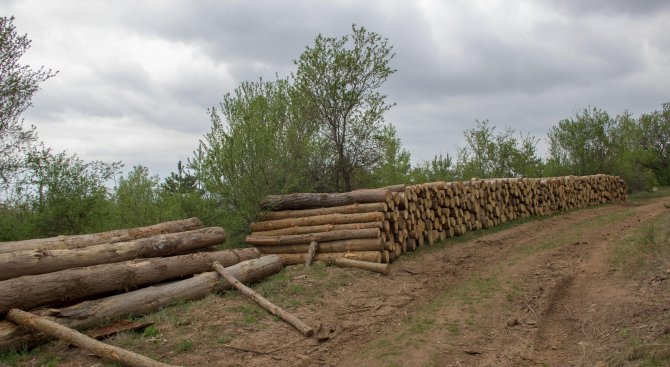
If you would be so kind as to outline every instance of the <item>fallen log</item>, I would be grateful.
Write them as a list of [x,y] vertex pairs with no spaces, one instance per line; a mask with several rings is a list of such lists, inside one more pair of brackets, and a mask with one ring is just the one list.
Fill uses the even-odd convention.
[[159,362],[142,355],[126,350],[116,346],[108,345],[55,322],[15,308],[13,308],[7,315],[7,319],[15,323],[46,334],[90,352],[101,357],[123,363],[130,366],[137,367],[170,367],[171,365]]
[[377,238],[381,236],[380,229],[376,228],[366,229],[342,230],[297,235],[266,236],[250,235],[246,237],[246,243],[253,246],[262,245],[260,246],[283,245],[308,244],[313,241],[322,242],[352,239],[371,238]]
[[19,276],[40,274],[72,268],[124,261],[139,258],[166,256],[177,254],[222,243],[226,238],[225,231],[219,227],[206,228],[178,233],[167,234],[112,244],[95,245],[77,249],[47,250],[32,250],[0,254],[0,280],[11,279]]
[[358,203],[377,203],[381,202],[391,204],[392,199],[390,190],[380,189],[363,189],[344,193],[297,193],[285,195],[270,195],[263,199],[260,204],[262,209],[274,211],[317,208],[340,206],[348,205]]
[[161,223],[145,227],[115,230],[106,232],[79,235],[65,236],[18,241],[6,242],[0,242],[0,253],[4,253],[20,251],[35,250],[72,249],[107,243],[125,242],[136,239],[154,236],[154,235],[181,232],[201,228],[203,223],[197,218],[189,218],[191,219],[180,220]]
[[341,224],[352,223],[375,222],[382,222],[385,220],[384,213],[380,212],[371,212],[367,213],[341,214],[331,214],[298,218],[291,218],[251,223],[250,228],[252,232],[272,230],[290,227],[305,226],[310,226],[328,224]]
[[251,232],[251,235],[258,236],[294,235],[324,232],[340,230],[347,230],[358,229],[375,228],[384,229],[384,221],[379,221],[377,222],[351,223],[343,224],[328,224],[308,226],[290,227],[272,230]]
[[386,263],[377,263],[357,260],[345,258],[339,258],[335,260],[335,264],[340,267],[354,268],[359,269],[380,273],[385,275],[389,273],[390,268],[390,264]]
[[348,214],[370,212],[384,212],[388,211],[388,205],[384,202],[375,203],[370,203],[354,204],[342,206],[328,207],[309,209],[293,210],[289,210],[269,212],[263,212],[258,215],[258,220],[262,221],[304,217],[320,215],[335,214]]
[[133,290],[140,287],[211,270],[211,262],[218,261],[227,267],[243,261],[259,257],[260,253],[257,249],[248,248],[214,252],[198,253],[169,257],[138,260],[63,270],[44,274],[24,276],[0,281],[0,316],[4,315],[10,308],[31,309],[39,306],[59,303],[64,304],[100,294]]
[[[348,252],[349,251],[382,251],[386,249],[386,243],[380,238],[367,238],[365,239],[358,239],[342,240],[323,242],[319,242],[318,249],[318,253]],[[255,246],[261,253],[268,254],[301,254],[308,253],[310,245],[306,244],[299,244],[295,245],[287,245]]]
[[309,337],[314,336],[314,330],[309,326],[293,315],[281,308],[277,306],[259,294],[243,284],[228,272],[222,265],[217,262],[213,262],[213,267],[215,271],[242,293],[243,293],[269,312],[279,317],[301,332],[304,336]]
[[[322,261],[328,263],[333,263],[338,258],[349,258],[364,261],[374,262],[378,263],[381,262],[382,256],[380,251],[350,251],[352,252],[329,253],[316,253],[314,260],[317,261]],[[302,264],[306,261],[307,253],[301,253],[299,254],[277,254],[281,259],[284,265],[291,265]]]
[[[199,299],[214,291],[233,288],[231,284],[221,279],[216,272],[212,271],[196,275],[188,279],[157,286],[151,286],[126,293],[84,302],[68,307],[35,311],[37,315],[45,317],[62,325],[75,329],[82,329],[92,327],[112,319],[120,318],[129,315],[140,315],[160,309],[176,301]],[[271,255],[241,262],[226,269],[237,279],[244,283],[251,283],[267,277],[280,271],[282,267],[281,257]],[[26,346],[31,347],[44,342],[50,338],[44,334],[37,335],[4,319],[0,324],[0,351],[18,350]]]

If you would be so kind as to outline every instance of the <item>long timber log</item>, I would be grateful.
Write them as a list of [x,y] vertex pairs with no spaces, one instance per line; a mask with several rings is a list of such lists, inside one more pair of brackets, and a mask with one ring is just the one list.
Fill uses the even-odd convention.
[[[382,259],[382,255],[380,251],[353,251],[351,252],[329,253],[317,253],[314,258],[315,261],[322,261],[328,263],[332,263],[339,258],[347,258],[364,261],[380,263]],[[304,264],[308,253],[300,253],[298,254],[277,254],[285,265],[289,265]]]
[[250,228],[252,232],[272,230],[290,227],[322,225],[327,224],[343,224],[352,223],[375,222],[384,221],[385,219],[384,213],[380,212],[370,212],[366,213],[342,214],[331,214],[307,217],[295,218],[291,218],[251,223]]
[[380,202],[378,203],[358,203],[349,205],[309,209],[295,210],[289,210],[260,213],[258,219],[263,221],[304,217],[331,214],[348,214],[370,212],[386,212],[388,209],[388,205],[384,202]]
[[36,250],[73,249],[79,248],[107,243],[123,242],[162,234],[182,232],[200,228],[202,227],[201,221],[197,218],[189,218],[189,219],[166,222],[144,227],[116,230],[98,233],[56,237],[7,242],[0,242],[0,254],[19,251]]
[[218,226],[178,233],[167,234],[112,244],[95,245],[77,249],[49,250],[32,250],[0,254],[0,281],[26,275],[42,274],[71,268],[118,262],[140,258],[156,257],[173,255],[222,243],[226,240],[226,232]]
[[376,238],[381,236],[380,228],[372,228],[369,229],[340,230],[307,234],[293,235],[265,236],[251,235],[246,237],[246,243],[253,246],[287,245],[302,244],[308,244],[313,241],[322,242],[351,239],[372,238]]
[[[157,310],[179,300],[192,300],[201,298],[214,291],[227,289],[231,289],[232,285],[221,279],[216,272],[211,271],[196,275],[188,279],[162,285],[147,287],[130,292],[95,300],[88,301],[64,308],[40,310],[32,313],[45,317],[62,325],[79,330],[97,325],[108,320],[131,315],[140,315]],[[226,268],[234,277],[244,283],[251,283],[267,277],[280,271],[282,267],[281,257],[275,255],[271,255],[241,262]],[[9,321],[3,320],[0,324],[0,351],[17,350],[25,346],[34,346],[48,340],[49,336],[42,334],[35,334]]]
[[31,309],[39,306],[68,303],[101,294],[133,290],[140,287],[211,270],[211,263],[216,261],[225,266],[231,266],[240,262],[259,257],[261,252],[254,248],[247,248],[213,252],[196,253],[162,258],[140,259],[123,262],[63,270],[44,274],[24,276],[0,281],[0,317],[12,308]]
[[288,227],[274,230],[260,231],[252,232],[251,235],[256,236],[268,236],[289,235],[306,234],[323,232],[343,230],[363,229],[370,228],[375,228],[384,229],[384,222],[379,221],[377,222],[351,223],[341,224],[328,224],[309,226]]
[[[339,253],[351,251],[382,251],[388,249],[385,242],[380,238],[365,238],[363,239],[355,239],[331,241],[318,243],[318,253]],[[268,254],[301,254],[308,253],[310,245],[308,244],[298,244],[294,245],[285,245],[255,246],[261,253]]]
[[377,203],[381,202],[385,203],[392,204],[391,191],[383,189],[364,189],[343,193],[299,193],[284,195],[272,195],[268,196],[261,201],[261,209],[276,211],[330,207],[348,205],[358,203]]

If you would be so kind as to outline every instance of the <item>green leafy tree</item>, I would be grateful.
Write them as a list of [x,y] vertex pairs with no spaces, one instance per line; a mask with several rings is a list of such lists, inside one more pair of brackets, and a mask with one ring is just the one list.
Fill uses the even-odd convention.
[[39,84],[57,74],[49,69],[40,68],[36,70],[32,69],[28,66],[19,64],[19,60],[30,47],[31,42],[26,35],[18,35],[13,22],[15,17],[0,17],[0,180],[0,184],[6,185],[11,175],[17,171],[22,163],[24,154],[30,149],[37,138],[34,127],[24,128],[23,121],[20,116],[31,104],[32,98],[39,88]]
[[54,154],[51,150],[44,148],[28,154],[26,161],[26,170],[17,187],[19,194],[18,206],[26,202],[33,215],[34,225],[33,236],[47,236],[77,234],[108,229],[111,209],[107,184],[119,171],[121,164],[96,161],[88,162],[82,160],[77,155],[64,152]]
[[613,121],[607,112],[596,108],[587,108],[573,118],[560,121],[557,126],[552,127],[548,135],[549,145],[549,154],[547,166],[549,174],[554,176],[565,175],[586,175],[600,173],[608,173],[612,171],[615,148],[610,138],[613,127]]
[[201,142],[196,154],[190,163],[197,177],[203,184],[211,200],[215,201],[224,225],[234,239],[247,232],[248,223],[254,220],[258,210],[260,200],[268,194],[283,193],[312,190],[310,160],[313,156],[315,130],[312,124],[307,123],[295,109],[297,94],[293,94],[287,80],[280,79],[273,82],[245,82],[233,92],[225,95],[219,109],[212,108],[210,112],[212,127]]
[[641,165],[653,172],[660,184],[665,185],[670,185],[670,102],[662,104],[662,110],[644,114],[639,119],[640,138],[639,145],[642,152],[640,159]]
[[466,146],[458,150],[458,158],[456,166],[457,176],[463,179],[473,178],[518,177],[524,176],[532,177],[541,175],[543,168],[542,160],[538,157],[536,148],[538,140],[530,135],[516,134],[515,130],[508,128],[499,133],[495,133],[495,127],[491,125],[487,119],[483,121],[476,121],[476,125],[473,129],[465,130]]
[[384,115],[393,105],[386,102],[386,96],[377,91],[394,71],[389,64],[394,55],[392,46],[378,34],[353,25],[352,34],[339,37],[328,37],[318,34],[313,45],[305,50],[295,62],[298,68],[294,78],[296,87],[302,97],[301,101],[317,122],[322,135],[329,144],[330,160],[334,174],[333,189],[350,191],[356,184],[356,172],[369,173],[383,158],[382,142],[374,137],[381,135],[384,127]]
[[377,138],[381,143],[383,153],[381,159],[373,169],[370,175],[370,182],[365,185],[368,187],[382,187],[409,182],[411,172],[410,153],[403,146],[401,140],[397,135],[397,132],[394,126],[388,125],[383,129],[381,134]]
[[411,181],[414,183],[420,183],[442,181],[452,181],[457,179],[452,157],[447,153],[445,156],[437,155],[430,161],[424,161],[412,168],[411,177]]
[[118,185],[115,191],[115,200],[117,209],[118,225],[121,228],[129,228],[150,225],[169,219],[177,219],[169,217],[168,213],[165,213],[161,200],[161,195],[160,178],[156,175],[150,175],[148,168],[140,165],[134,167],[125,177],[120,177]]

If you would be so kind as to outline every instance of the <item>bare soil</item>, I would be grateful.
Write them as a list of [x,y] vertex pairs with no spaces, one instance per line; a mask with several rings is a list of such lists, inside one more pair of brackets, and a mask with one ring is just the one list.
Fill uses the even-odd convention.
[[[400,257],[387,277],[358,270],[319,266],[306,270],[299,266],[290,267],[254,288],[320,330],[319,339],[302,337],[298,331],[263,311],[236,292],[210,296],[200,301],[179,304],[140,319],[156,323],[142,333],[126,332],[107,341],[173,364],[191,366],[621,366],[670,366],[670,210],[664,205],[670,198],[659,198],[635,203],[616,204],[551,216],[472,233]],[[110,363],[56,341],[36,351],[17,358],[16,366],[104,366]]]

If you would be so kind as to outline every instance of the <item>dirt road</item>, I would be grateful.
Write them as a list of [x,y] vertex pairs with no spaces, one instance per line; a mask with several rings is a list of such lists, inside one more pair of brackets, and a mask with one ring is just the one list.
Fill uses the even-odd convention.
[[[576,211],[476,233],[406,255],[396,262],[387,277],[356,270],[316,267],[308,271],[294,266],[255,288],[311,324],[321,326],[322,341],[302,338],[298,332],[262,311],[234,292],[187,304],[178,305],[142,319],[156,322],[155,328],[143,334],[125,333],[109,341],[173,364],[196,366],[611,366],[627,365],[670,366],[670,210],[664,206],[670,198],[663,198]],[[104,365],[96,358],[54,342],[39,352],[17,358],[17,365],[41,365],[52,359],[59,366],[79,366]]]

